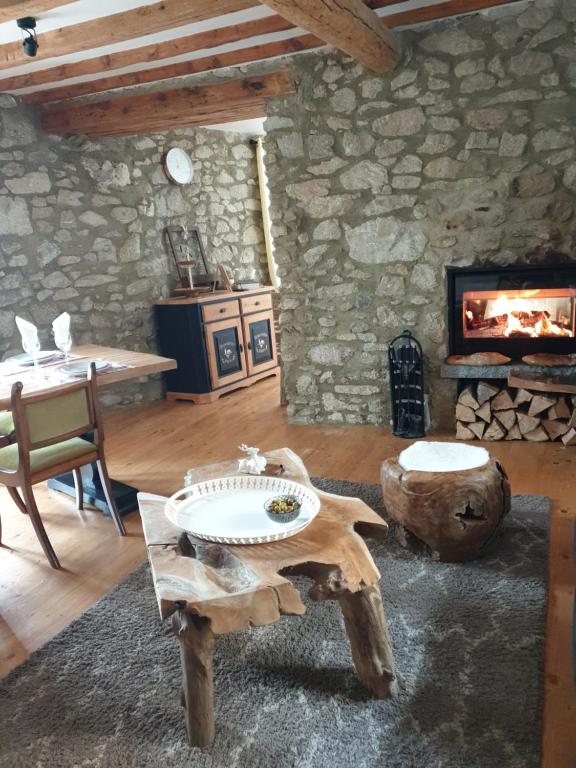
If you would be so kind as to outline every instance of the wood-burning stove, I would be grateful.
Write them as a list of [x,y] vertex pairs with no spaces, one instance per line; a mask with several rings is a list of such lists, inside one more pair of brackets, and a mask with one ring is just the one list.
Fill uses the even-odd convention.
[[464,355],[485,351],[499,352],[516,360],[528,354],[545,352],[559,354],[576,353],[576,264],[565,263],[545,266],[523,265],[505,267],[467,268],[447,268],[448,295],[449,354]]

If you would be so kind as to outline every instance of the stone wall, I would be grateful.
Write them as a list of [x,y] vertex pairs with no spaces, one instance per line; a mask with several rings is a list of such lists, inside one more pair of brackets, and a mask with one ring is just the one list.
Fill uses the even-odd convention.
[[[39,126],[37,113],[22,106],[10,96],[0,96],[0,357],[20,350],[20,340],[13,320],[16,313],[39,324],[44,347],[51,348],[50,323],[63,309],[73,314],[73,335],[76,343],[96,343],[144,351],[155,350],[152,305],[154,299],[167,296],[175,280],[173,263],[166,250],[162,235],[167,224],[196,224],[203,235],[208,257],[217,256],[230,270],[256,268],[260,278],[267,281],[267,274],[254,148],[246,137],[199,129],[176,130],[172,133],[99,140],[76,137],[66,138],[46,135]],[[181,188],[167,182],[161,163],[162,153],[171,146],[183,147],[192,155],[196,175],[192,184]],[[107,403],[132,402],[160,395],[159,378],[112,389],[106,396]]]
[[391,76],[375,76],[345,56],[323,52],[293,59],[298,94],[270,103],[266,145],[277,263],[282,281],[282,347],[285,393],[291,418],[299,422],[388,423],[387,341],[406,328],[413,331],[425,348],[434,422],[453,420],[452,386],[438,379],[438,368],[447,352],[446,306],[444,269],[448,265],[503,264],[536,259],[549,247],[573,254],[574,210],[576,187],[576,4],[573,0],[535,1],[398,33],[404,50],[402,62]]

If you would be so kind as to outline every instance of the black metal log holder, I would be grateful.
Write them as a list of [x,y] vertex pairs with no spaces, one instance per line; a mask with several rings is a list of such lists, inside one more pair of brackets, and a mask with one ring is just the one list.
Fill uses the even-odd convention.
[[394,435],[405,438],[417,438],[425,435],[425,411],[423,357],[421,345],[407,329],[389,343],[388,351],[393,422],[393,429]]

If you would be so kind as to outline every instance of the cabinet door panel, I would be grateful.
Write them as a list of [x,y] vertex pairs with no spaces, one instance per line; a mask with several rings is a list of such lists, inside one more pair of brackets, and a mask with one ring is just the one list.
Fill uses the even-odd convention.
[[243,318],[244,336],[246,344],[246,359],[249,375],[277,366],[276,344],[273,313],[269,311],[251,315]]
[[246,377],[246,365],[241,320],[237,318],[209,324],[205,326],[205,333],[212,387],[217,388]]

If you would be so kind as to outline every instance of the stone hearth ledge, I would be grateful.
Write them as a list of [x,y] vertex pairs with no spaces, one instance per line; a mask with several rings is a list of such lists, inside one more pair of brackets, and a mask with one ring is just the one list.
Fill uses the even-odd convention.
[[506,365],[488,366],[452,365],[446,363],[441,366],[440,374],[443,379],[508,379],[509,372],[513,371],[520,374],[529,372],[542,374],[548,376],[570,376],[576,374],[576,366],[558,366],[554,367],[540,366],[512,362]]

